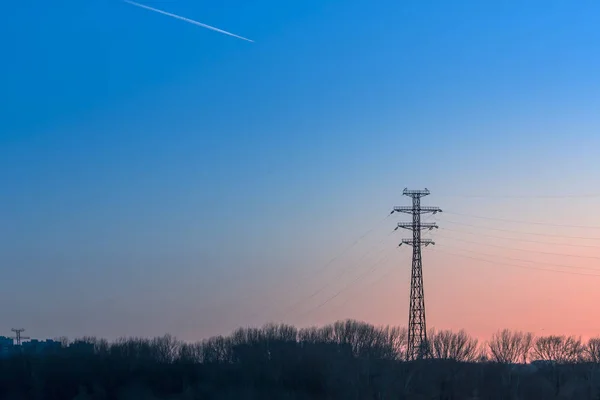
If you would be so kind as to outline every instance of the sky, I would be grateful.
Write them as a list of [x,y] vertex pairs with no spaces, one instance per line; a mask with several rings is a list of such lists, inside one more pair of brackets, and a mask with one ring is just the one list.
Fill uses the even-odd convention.
[[440,206],[444,212],[427,218],[441,228],[425,234],[437,243],[422,250],[428,328],[465,330],[482,339],[502,328],[588,337],[600,334],[596,307],[600,299],[600,157],[600,51],[600,3],[593,1],[380,1],[168,0],[139,2],[252,39],[251,43],[116,0],[25,0],[4,4],[0,22],[0,186],[0,336],[20,327],[36,338],[96,336],[105,337],[172,335],[192,341],[271,321],[306,326],[353,318],[379,325],[407,325],[411,258],[411,248],[397,246],[407,232],[392,230],[406,215],[388,215],[393,206],[410,204],[402,189],[430,189],[422,204]]

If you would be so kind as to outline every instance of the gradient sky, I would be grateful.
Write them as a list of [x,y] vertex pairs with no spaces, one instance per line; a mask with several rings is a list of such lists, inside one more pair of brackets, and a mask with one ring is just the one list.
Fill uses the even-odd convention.
[[[249,43],[114,0],[23,0],[5,3],[0,17],[0,198],[0,335],[22,326],[31,337],[150,336],[171,333],[187,341],[229,332],[238,326],[278,320],[303,326],[352,317],[376,324],[403,325],[407,323],[411,249],[395,247],[405,232],[390,233],[402,215],[387,216],[392,206],[409,204],[401,189],[427,187],[433,193],[422,201],[449,211],[434,218],[443,229],[430,234],[439,246],[423,250],[428,327],[465,329],[483,339],[499,328],[590,336],[599,334],[600,238],[600,197],[567,197],[574,195],[600,195],[600,3],[593,1],[327,1],[157,0],[145,3],[256,40]],[[591,227],[576,228],[481,219],[476,216]],[[372,228],[367,236],[348,249],[349,245]]]

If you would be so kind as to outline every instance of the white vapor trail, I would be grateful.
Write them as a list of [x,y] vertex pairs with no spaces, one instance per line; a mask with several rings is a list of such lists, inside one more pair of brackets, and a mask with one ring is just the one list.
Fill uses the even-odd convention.
[[198,26],[218,32],[227,35],[250,42],[254,42],[254,41],[234,34],[211,26],[202,23],[197,21],[174,14],[151,7],[129,0],[122,0],[126,3],[142,8],[152,11],[184,21]]

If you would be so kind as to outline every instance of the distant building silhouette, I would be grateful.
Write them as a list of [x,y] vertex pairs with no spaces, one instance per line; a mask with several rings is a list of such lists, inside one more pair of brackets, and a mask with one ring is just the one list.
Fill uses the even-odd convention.
[[15,350],[14,342],[13,338],[6,337],[2,336],[0,336],[0,358],[3,358],[8,357],[14,353],[16,349]]
[[41,341],[34,339],[27,342],[23,342],[21,346],[24,353],[29,354],[42,355],[51,353],[59,351],[61,348],[61,343],[57,341],[50,340]]
[[35,339],[28,341],[22,341],[20,345],[16,344],[14,338],[10,337],[0,336],[0,358],[7,358],[18,354],[41,355],[53,354],[59,351],[62,347],[61,342],[53,340],[39,340]]

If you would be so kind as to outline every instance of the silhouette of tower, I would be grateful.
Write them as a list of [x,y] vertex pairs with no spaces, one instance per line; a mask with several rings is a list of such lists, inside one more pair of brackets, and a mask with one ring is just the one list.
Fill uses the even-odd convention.
[[400,222],[395,229],[401,228],[413,231],[412,239],[403,239],[400,245],[404,244],[412,246],[413,250],[412,263],[408,333],[408,344],[407,359],[412,360],[424,357],[427,351],[427,341],[425,309],[422,268],[421,246],[427,246],[436,244],[430,239],[421,239],[421,231],[425,229],[431,230],[439,227],[434,223],[421,223],[421,215],[428,213],[435,214],[443,211],[437,207],[421,207],[421,198],[430,194],[429,189],[419,190],[412,190],[404,189],[403,194],[404,195],[412,198],[412,207],[399,206],[394,208],[392,212],[400,212],[412,215],[412,222]]
[[22,328],[18,329],[14,329],[13,327],[12,332],[15,332],[15,336],[14,338],[16,341],[16,345],[20,346],[23,339],[30,339],[30,337],[24,336],[22,336],[22,332],[23,332],[26,330]]

